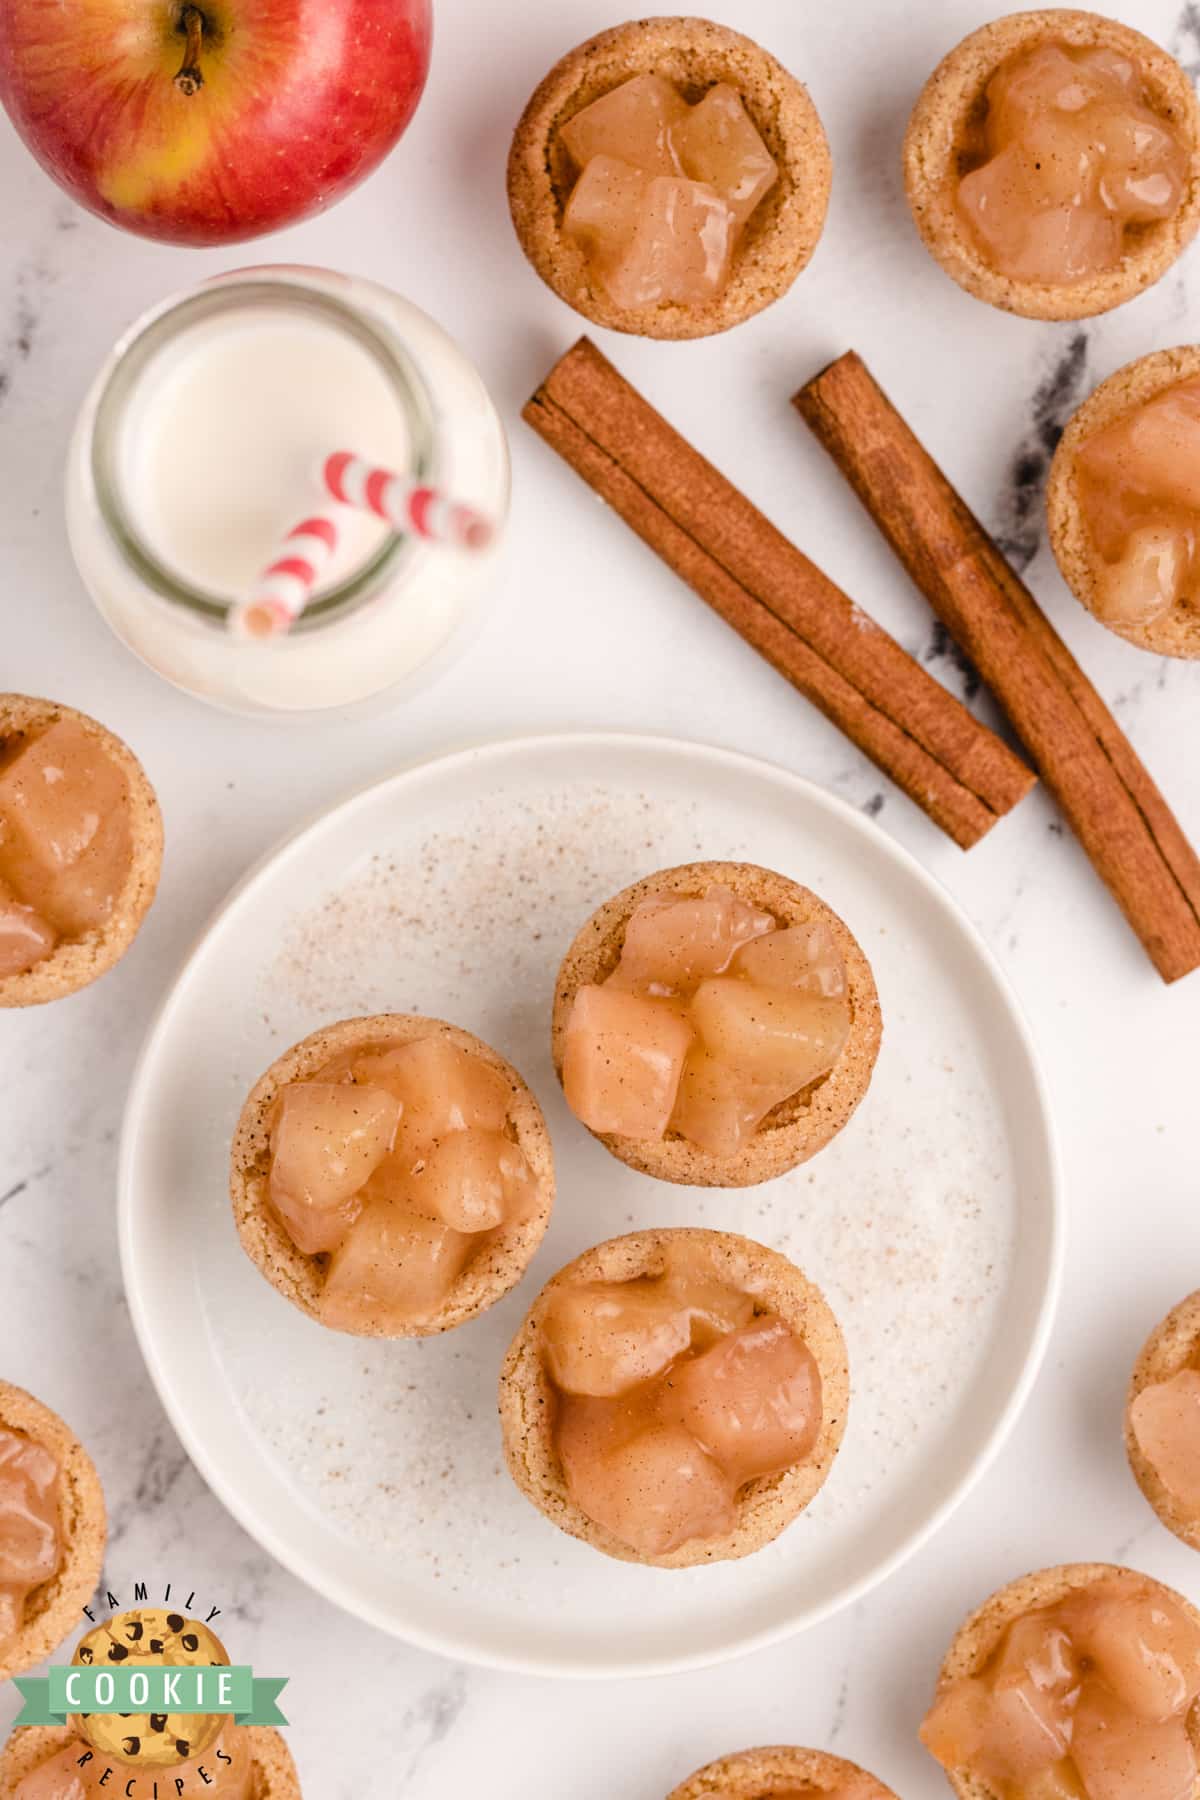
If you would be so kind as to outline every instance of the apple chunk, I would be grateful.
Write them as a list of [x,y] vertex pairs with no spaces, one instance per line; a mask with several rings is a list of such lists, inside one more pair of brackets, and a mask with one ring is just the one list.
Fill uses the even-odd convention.
[[567,1407],[558,1442],[570,1495],[581,1510],[625,1544],[643,1554],[666,1555],[693,1539],[717,1537],[731,1529],[735,1518],[733,1485],[718,1465],[688,1431],[677,1425],[650,1426],[616,1447],[602,1448],[603,1428],[596,1439],[586,1429],[587,1411],[603,1402],[574,1401]]
[[1074,1717],[1070,1752],[1090,1800],[1186,1800],[1196,1792],[1197,1763],[1184,1716],[1153,1721],[1124,1704],[1099,1681],[1086,1681]]
[[619,966],[610,984],[652,996],[691,991],[700,980],[724,972],[740,949],[772,931],[773,917],[752,907],[724,885],[713,884],[701,896],[659,895],[644,902],[631,914],[625,929]]
[[400,1197],[381,1193],[371,1199],[334,1254],[319,1300],[319,1315],[325,1324],[350,1331],[383,1323],[397,1330],[424,1322],[439,1309],[476,1247],[471,1237],[417,1212]]
[[734,88],[718,82],[675,128],[674,141],[686,173],[695,180],[710,184],[731,208],[739,231],[778,179],[778,168]]
[[666,1131],[676,1099],[684,1061],[693,1037],[691,1026],[668,1004],[605,987],[584,986],[577,992],[567,1028],[563,1068],[564,1091],[570,1108],[593,1131],[640,1139],[661,1138]]
[[269,1187],[271,1201],[295,1246],[308,1255],[335,1249],[360,1209],[359,1192],[389,1153],[401,1112],[400,1100],[384,1090],[349,1083],[291,1082],[282,1091],[272,1131],[272,1158]]
[[758,986],[780,989],[797,988],[831,999],[843,997],[845,990],[845,966],[831,929],[822,921],[780,929],[759,940],[749,943],[737,953],[734,969]]
[[493,1230],[520,1212],[528,1196],[531,1173],[521,1148],[498,1132],[469,1127],[436,1141],[407,1177],[406,1190],[420,1210],[467,1234]]
[[779,1317],[765,1317],[727,1335],[700,1355],[684,1360],[668,1375],[661,1414],[683,1425],[706,1448],[738,1486],[754,1478],[779,1472],[808,1457],[819,1433],[822,1414],[820,1372],[805,1342]]
[[636,75],[582,109],[560,128],[560,139],[577,165],[583,170],[597,156],[620,158],[645,174],[679,174],[681,166],[672,138],[673,129],[687,116],[687,104],[671,82],[655,74]]
[[772,1086],[747,1077],[711,1055],[700,1044],[693,1044],[686,1061],[671,1122],[672,1129],[700,1148],[720,1157],[736,1156],[750,1140],[768,1113],[794,1090],[786,1081]]
[[830,1071],[840,1054],[849,1031],[849,1013],[844,1003],[805,993],[765,989],[739,979],[719,978],[702,983],[693,1000],[693,1014],[707,1051],[754,1081],[786,1086],[793,1093]]
[[592,1283],[569,1285],[556,1293],[546,1311],[542,1331],[549,1371],[556,1385],[568,1393],[594,1397],[613,1397],[659,1374],[689,1347],[691,1336],[690,1312],[686,1302],[660,1285],[633,1281],[622,1283]]
[[432,1036],[388,1048],[363,1051],[353,1062],[354,1079],[389,1090],[402,1103],[403,1113],[395,1144],[397,1166],[406,1170],[427,1153],[435,1142],[469,1129],[499,1132],[504,1128],[511,1097],[508,1084],[498,1071],[445,1038]]
[[130,857],[127,780],[124,773],[89,733],[73,720],[59,719],[0,766],[0,871],[19,897],[66,936],[79,936],[104,924],[127,874]]
[[1185,1368],[1165,1382],[1149,1384],[1137,1396],[1130,1409],[1130,1420],[1137,1443],[1168,1490],[1186,1508],[1200,1514],[1200,1369]]
[[30,907],[20,902],[4,882],[0,879],[0,979],[23,973],[51,954],[57,942],[57,935],[49,923]]

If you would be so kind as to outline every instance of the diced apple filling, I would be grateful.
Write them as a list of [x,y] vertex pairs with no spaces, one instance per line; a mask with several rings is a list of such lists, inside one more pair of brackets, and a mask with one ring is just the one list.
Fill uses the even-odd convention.
[[710,1258],[694,1247],[675,1245],[661,1275],[622,1282],[576,1283],[554,1292],[540,1325],[540,1348],[548,1377],[557,1391],[556,1439],[569,1492],[582,1511],[632,1549],[647,1555],[667,1554],[690,1541],[723,1535],[735,1524],[737,1494],[748,1482],[786,1469],[810,1455],[821,1425],[821,1382],[815,1362],[803,1340],[776,1314],[754,1315],[754,1300],[722,1278]]
[[1102,1579],[1054,1604],[1031,1611],[1014,1621],[986,1666],[977,1674],[954,1681],[942,1692],[922,1726],[922,1740],[943,1766],[1003,1792],[1011,1800],[1190,1800],[1199,1773],[1186,1722],[1200,1688],[1200,1629],[1176,1601],[1151,1586]]
[[403,1329],[434,1317],[474,1256],[492,1234],[528,1216],[537,1198],[532,1171],[519,1145],[505,1131],[511,1094],[504,1077],[478,1058],[438,1037],[397,1045],[377,1044],[339,1055],[306,1080],[289,1083],[281,1089],[272,1124],[268,1196],[284,1229],[301,1252],[329,1256],[318,1308],[324,1323],[347,1330]]
[[778,178],[778,169],[736,91],[725,83],[713,86],[698,104],[690,105],[670,82],[654,74],[633,77],[584,108],[561,128],[560,138],[580,173],[564,211],[563,229],[582,249],[596,280],[618,307],[627,310],[664,303],[703,304],[721,294],[728,281],[738,237]]
[[23,972],[48,956],[61,939],[75,939],[106,925],[129,872],[132,853],[127,779],[96,739],[72,720],[62,718],[38,734],[18,741],[0,760],[0,977]]
[[1134,1400],[1129,1415],[1138,1446],[1172,1496],[1188,1515],[1200,1519],[1200,1369],[1186,1368],[1164,1382],[1147,1385]]
[[50,954],[58,942],[58,936],[53,927],[32,908],[24,904],[4,881],[0,879],[0,979],[25,972]]
[[51,1452],[24,1434],[0,1425],[0,1653],[21,1627],[28,1594],[57,1574],[61,1559],[59,1464]]
[[1176,127],[1150,105],[1140,69],[1133,60],[1106,49],[1046,40],[1006,60],[988,83],[982,128],[982,159],[958,183],[958,206],[991,265],[1005,276],[1035,282],[1072,285],[1118,265],[1130,229],[1172,217],[1181,203],[1187,178],[1188,150]]
[[822,923],[784,928],[719,885],[698,896],[660,896],[644,902],[629,919],[618,965],[602,986],[580,987],[566,1026],[563,1071],[565,1095],[574,1112],[595,1132],[637,1139],[659,1139],[669,1131],[720,1157],[737,1155],[778,1105],[829,1073],[843,1050],[850,1026],[844,965],[830,928]]
[[1195,592],[1200,531],[1200,380],[1193,378],[1172,384],[1088,437],[1077,453],[1075,464],[1082,517],[1095,549],[1095,598],[1098,612],[1113,624],[1143,624],[1158,618]]

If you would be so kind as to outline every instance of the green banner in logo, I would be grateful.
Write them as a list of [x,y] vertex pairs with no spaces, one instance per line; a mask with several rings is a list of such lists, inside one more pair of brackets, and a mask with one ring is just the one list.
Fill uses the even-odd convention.
[[52,1666],[48,1677],[14,1677],[14,1682],[25,1703],[15,1725],[63,1725],[71,1713],[116,1714],[169,1713],[179,1715],[230,1714],[237,1724],[284,1726],[287,1722],[276,1702],[288,1679],[255,1677],[249,1666],[203,1666],[172,1667],[126,1663],[115,1666]]

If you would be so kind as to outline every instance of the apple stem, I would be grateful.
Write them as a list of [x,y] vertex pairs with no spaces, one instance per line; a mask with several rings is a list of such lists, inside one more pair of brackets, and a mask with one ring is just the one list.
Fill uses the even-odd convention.
[[197,93],[205,83],[200,63],[206,20],[199,6],[188,4],[183,9],[180,19],[180,28],[186,32],[186,47],[183,64],[175,77],[175,84],[184,95],[191,96]]

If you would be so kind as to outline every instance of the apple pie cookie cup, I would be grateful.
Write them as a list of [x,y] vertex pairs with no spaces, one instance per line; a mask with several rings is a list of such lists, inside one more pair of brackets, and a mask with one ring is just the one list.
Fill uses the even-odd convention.
[[[0,1755],[0,1797],[10,1800],[20,1782],[33,1775],[74,1742],[85,1755],[89,1747],[76,1737],[70,1726],[22,1727],[13,1732]],[[290,1750],[280,1732],[270,1727],[241,1726],[234,1728],[249,1735],[252,1772],[251,1800],[303,1800],[298,1774]],[[212,1783],[212,1774],[191,1781],[187,1793],[199,1797]],[[165,1783],[174,1795],[174,1778],[187,1779],[179,1773],[187,1764],[167,1771]],[[111,1789],[115,1796],[123,1791],[119,1785]],[[133,1775],[132,1765],[124,1765],[128,1775]]]
[[[58,1469],[58,1526],[60,1550],[58,1568],[51,1577],[26,1595],[21,1623],[15,1635],[0,1643],[0,1683],[43,1662],[72,1631],[99,1584],[107,1535],[107,1515],[102,1487],[94,1464],[78,1438],[56,1413],[19,1387],[0,1380],[0,1429],[19,1434],[50,1453]],[[0,1508],[0,1535],[4,1522]]]
[[[820,1290],[785,1256],[740,1235],[695,1228],[639,1231],[599,1244],[564,1267],[542,1289],[506,1354],[500,1375],[499,1408],[506,1463],[519,1490],[554,1526],[613,1558],[668,1570],[743,1558],[771,1542],[807,1508],[827,1479],[844,1434],[851,1393],[846,1347],[838,1323]],[[782,1321],[808,1348],[820,1377],[820,1423],[816,1438],[804,1459],[774,1475],[753,1479],[737,1490],[734,1527],[720,1536],[697,1538],[659,1555],[637,1550],[584,1511],[571,1494],[555,1434],[559,1396],[544,1356],[543,1325],[559,1297],[575,1285],[622,1283],[663,1276],[673,1253],[701,1252],[719,1278],[751,1300],[755,1319],[769,1315]]]
[[45,958],[17,973],[0,976],[0,1007],[18,1007],[47,1003],[77,992],[115,967],[131,946],[156,895],[163,853],[163,826],[157,798],[136,756],[120,738],[89,716],[61,703],[12,693],[0,695],[0,759],[8,757],[21,743],[34,740],[59,722],[69,721],[90,739],[124,777],[127,799],[130,851],[127,871],[105,922],[78,935],[64,934]]
[[[554,66],[533,94],[517,127],[508,163],[508,192],[514,226],[524,254],[547,285],[584,317],[612,329],[660,339],[689,339],[725,331],[779,299],[808,263],[822,232],[833,174],[827,140],[815,107],[805,88],[770,54],[744,35],[705,19],[682,16],[636,20],[608,30],[573,49]],[[573,162],[559,134],[580,111],[633,77],[655,74],[673,83],[693,104],[717,83],[734,88],[777,167],[779,177],[752,214],[733,253],[729,278],[721,293],[703,302],[660,301],[627,307],[618,305],[594,276],[582,250],[563,229],[564,212],[574,179]]]
[[1103,560],[1088,523],[1087,502],[1078,461],[1091,440],[1125,420],[1178,385],[1200,380],[1200,345],[1182,345],[1156,351],[1118,369],[1101,383],[1071,417],[1056,448],[1047,484],[1046,505],[1051,546],[1063,578],[1077,599],[1107,628],[1131,644],[1155,654],[1191,659],[1200,658],[1200,607],[1182,598],[1154,617],[1125,619],[1107,614],[1103,602]]
[[[954,1638],[939,1670],[934,1700],[934,1708],[958,1683],[982,1675],[1001,1647],[1010,1628],[1028,1614],[1072,1600],[1101,1584],[1128,1595],[1131,1600],[1143,1595],[1158,1596],[1175,1607],[1192,1624],[1200,1629],[1200,1611],[1174,1590],[1150,1577],[1118,1565],[1099,1563],[1062,1564],[1029,1574],[998,1589],[964,1622]],[[983,1778],[968,1766],[945,1767],[943,1771],[960,1800],[1004,1800],[1002,1783]],[[1200,1705],[1193,1703],[1184,1720],[1186,1735],[1194,1751],[1200,1752]]]
[[806,1800],[897,1800],[892,1790],[857,1764],[826,1752],[793,1746],[769,1746],[736,1752],[703,1766],[673,1790],[666,1800],[774,1800],[774,1796],[806,1795]]
[[580,989],[608,982],[620,963],[630,919],[640,906],[668,897],[695,898],[716,887],[730,890],[738,902],[769,916],[779,932],[796,927],[819,927],[827,934],[844,968],[845,1001],[849,1014],[848,1035],[831,1069],[772,1108],[746,1143],[729,1155],[704,1148],[670,1129],[659,1138],[629,1137],[593,1129],[593,1134],[618,1159],[641,1172],[673,1183],[735,1188],[764,1182],[797,1167],[825,1147],[847,1123],[867,1091],[881,1043],[882,1019],[876,986],[867,958],[843,920],[813,892],[782,875],[753,864],[712,861],[676,866],[641,879],[602,905],[581,929],[564,958],[557,980],[552,1015],[552,1051],[556,1071],[563,1080],[569,1022]]
[[[935,260],[967,293],[1001,309],[1034,319],[1067,320],[1094,316],[1119,306],[1162,278],[1200,229],[1200,112],[1189,76],[1175,59],[1143,34],[1117,20],[1079,9],[1057,8],[1008,14],[977,28],[945,56],[925,85],[911,115],[904,142],[903,165],[908,200],[919,234]],[[1116,265],[1071,282],[1050,282],[1002,273],[986,256],[957,204],[959,182],[972,165],[971,145],[986,114],[987,85],[1003,63],[1050,42],[1076,49],[1103,48],[1134,61],[1141,73],[1148,104],[1179,134],[1186,147],[1188,166],[1180,203],[1169,217],[1126,229],[1124,252]]]
[[[1196,1383],[1200,1387],[1200,1290],[1180,1302],[1152,1331],[1140,1353],[1133,1370],[1124,1414],[1124,1438],[1129,1464],[1140,1489],[1161,1522],[1183,1542],[1200,1551],[1200,1510],[1185,1504],[1181,1496],[1169,1487],[1139,1438],[1136,1403],[1147,1389],[1168,1384],[1186,1371],[1196,1371]],[[1194,1459],[1200,1462],[1200,1403],[1193,1403],[1191,1439],[1195,1446]]]
[[532,1182],[532,1205],[487,1235],[438,1305],[421,1319],[403,1322],[362,1320],[334,1327],[365,1337],[424,1337],[450,1330],[476,1317],[510,1291],[521,1278],[544,1236],[553,1206],[555,1187],[553,1152],[543,1114],[531,1090],[507,1060],[475,1035],[452,1024],[418,1015],[384,1014],[352,1019],[321,1028],[278,1058],[257,1082],[246,1100],[233,1138],[230,1185],[234,1219],[243,1249],[269,1283],[298,1309],[324,1325],[320,1305],[330,1260],[326,1253],[306,1254],[289,1235],[269,1197],[272,1150],[272,1117],[283,1088],[312,1079],[335,1058],[430,1040],[465,1055],[500,1079],[506,1092],[504,1135],[523,1155]]

